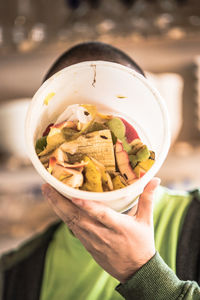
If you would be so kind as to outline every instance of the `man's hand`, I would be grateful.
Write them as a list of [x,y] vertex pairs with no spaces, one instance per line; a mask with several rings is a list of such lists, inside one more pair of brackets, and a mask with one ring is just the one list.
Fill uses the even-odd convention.
[[44,196],[49,202],[58,216],[63,220],[90,253],[99,265],[110,274],[121,282],[125,282],[155,254],[153,219],[153,201],[154,191],[161,181],[157,178],[154,178],[148,183],[139,199],[138,207],[131,210],[128,215],[118,213],[105,205],[96,201],[76,199],[72,200],[65,198],[47,184],[43,185],[42,189]]

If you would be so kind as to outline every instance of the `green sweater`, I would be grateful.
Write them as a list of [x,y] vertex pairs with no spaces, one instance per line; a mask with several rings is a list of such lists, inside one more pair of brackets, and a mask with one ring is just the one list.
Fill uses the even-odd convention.
[[154,257],[139,270],[129,281],[124,284],[120,284],[116,289],[126,300],[186,300],[200,300],[200,288],[196,282],[186,281],[180,281],[171,269],[167,266],[158,253],[156,253]]

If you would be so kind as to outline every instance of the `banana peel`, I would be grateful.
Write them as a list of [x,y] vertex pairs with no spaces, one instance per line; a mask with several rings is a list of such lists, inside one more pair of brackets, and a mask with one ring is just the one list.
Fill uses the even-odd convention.
[[[66,135],[64,130],[69,130],[71,134],[75,132],[76,125],[75,123],[70,121],[65,121],[67,122],[62,122],[58,124],[51,126],[50,129],[49,133],[46,138],[46,145],[45,149],[38,154],[40,156],[46,155],[57,148],[63,143],[66,141]],[[36,145],[37,147],[37,142]]]
[[47,145],[45,149],[41,152],[40,151],[39,156],[47,155],[49,153],[60,146],[60,145],[66,141],[65,136],[63,132],[60,128],[52,127],[51,127],[50,131],[46,139]]
[[66,142],[60,146],[62,150],[67,152],[66,150],[71,146],[77,146],[77,150],[75,154],[69,156],[69,159],[71,163],[76,162],[83,158],[83,156],[87,155],[90,157],[92,157],[104,165],[107,171],[115,171],[115,160],[112,140],[110,130],[106,129],[107,130],[103,130],[97,131],[83,135],[79,137],[75,140],[68,142]]
[[89,157],[85,156],[83,160],[85,162],[87,162],[87,164],[84,168],[84,175],[85,181],[80,189],[93,192],[103,192],[102,181],[102,177],[101,173],[98,169],[95,164]]
[[140,162],[139,165],[139,166],[147,172],[153,165],[155,161],[156,160],[149,159],[148,160]]
[[104,120],[108,120],[112,119],[113,116],[111,115],[107,115],[97,112],[97,116],[101,119]]
[[137,165],[134,169],[133,168],[134,172],[138,178],[140,178],[151,168],[155,161],[151,159],[147,159],[149,160],[143,161],[137,164]]
[[91,159],[94,163],[98,169],[101,173],[101,177],[103,189],[105,191],[109,191],[113,190],[113,185],[112,180],[109,174],[106,170],[105,166],[101,163],[95,159],[91,157]]
[[123,183],[122,182],[120,178],[122,176],[118,175],[116,176],[112,179],[113,187],[113,189],[116,190],[126,187],[127,186]]

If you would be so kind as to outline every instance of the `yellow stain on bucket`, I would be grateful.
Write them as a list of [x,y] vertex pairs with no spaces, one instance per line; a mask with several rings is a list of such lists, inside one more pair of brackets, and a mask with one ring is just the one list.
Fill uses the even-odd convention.
[[52,92],[48,94],[44,100],[43,104],[44,102],[44,105],[48,105],[50,100],[52,99],[55,94],[56,93]]
[[115,96],[119,99],[123,99],[128,97],[121,95],[120,95]]

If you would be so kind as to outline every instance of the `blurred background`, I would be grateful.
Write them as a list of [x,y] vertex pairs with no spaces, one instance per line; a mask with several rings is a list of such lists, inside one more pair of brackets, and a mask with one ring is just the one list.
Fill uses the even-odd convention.
[[0,166],[0,252],[16,247],[23,241],[44,228],[57,218],[42,198],[40,188],[42,181],[31,165],[26,155],[24,137],[24,121],[28,105],[32,96],[40,86],[45,75],[55,59],[70,47],[80,42],[89,41],[100,41],[109,43],[123,50],[135,60],[164,97],[170,113],[172,142],[171,148],[168,156],[158,175],[162,180],[162,184],[171,188],[189,190],[200,186],[200,47],[200,6],[198,0],[71,0],[0,0]]

